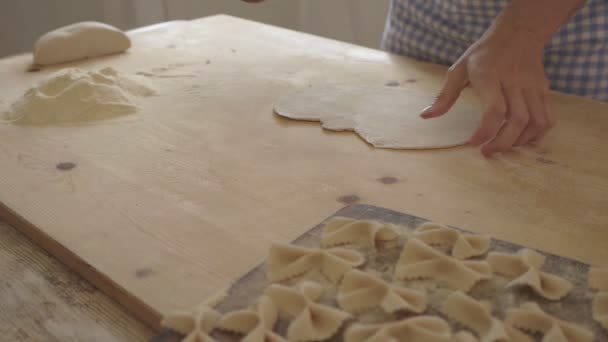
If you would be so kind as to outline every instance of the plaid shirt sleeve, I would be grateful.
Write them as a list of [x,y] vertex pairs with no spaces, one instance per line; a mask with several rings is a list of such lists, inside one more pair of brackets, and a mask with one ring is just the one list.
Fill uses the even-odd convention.
[[[387,19],[382,48],[391,52],[427,61],[448,65],[454,63],[465,51],[473,43],[482,35],[502,9],[508,4],[510,0],[391,0],[390,11]],[[588,0],[569,21],[558,30],[547,45],[544,54],[544,64],[552,89],[608,102],[608,0]]]

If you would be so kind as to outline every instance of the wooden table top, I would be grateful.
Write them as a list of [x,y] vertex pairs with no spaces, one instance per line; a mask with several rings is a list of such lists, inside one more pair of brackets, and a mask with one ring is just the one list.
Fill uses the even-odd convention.
[[[483,159],[477,150],[467,147],[436,151],[390,151],[371,148],[351,133],[325,133],[318,124],[293,122],[277,118],[272,112],[273,100],[293,88],[329,84],[358,84],[384,86],[387,81],[400,81],[404,90],[437,91],[446,68],[360,47],[225,16],[219,16],[133,33],[134,47],[127,54],[68,65],[89,69],[111,66],[124,73],[148,72],[149,83],[159,94],[141,104],[142,110],[136,115],[91,125],[27,127],[0,124],[0,199],[6,219],[150,325],[156,325],[162,312],[192,305],[221,288],[263,259],[271,240],[288,241],[347,203],[360,202],[386,207],[590,263],[608,261],[608,105],[568,95],[554,94],[553,103],[561,122],[539,146],[522,148],[494,159]],[[28,55],[0,61],[0,111],[19,93],[50,74],[53,69],[26,74]],[[67,172],[55,168],[59,162],[74,162],[77,167]],[[386,185],[385,176],[398,180]]]
[[78,276],[47,253],[14,228],[0,221],[0,275],[0,308],[0,340],[4,341],[91,342],[120,342],[145,341],[153,331],[129,314],[118,304],[95,288],[92,284]]

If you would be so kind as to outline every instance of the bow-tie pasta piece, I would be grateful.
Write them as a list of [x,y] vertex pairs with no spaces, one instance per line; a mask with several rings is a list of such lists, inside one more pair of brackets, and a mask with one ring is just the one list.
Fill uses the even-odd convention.
[[431,279],[447,283],[452,288],[467,292],[477,283],[482,280],[486,280],[492,278],[492,271],[488,263],[484,261],[467,261],[459,260],[444,254],[434,249],[423,242],[415,238],[407,241],[395,268],[395,274],[396,278],[404,280]]
[[525,303],[519,308],[507,309],[507,315],[506,322],[511,325],[522,330],[535,333],[539,333],[543,335],[542,342],[591,342],[594,338],[594,333],[579,325],[561,320],[547,314],[535,303]]
[[448,296],[440,310],[448,317],[468,328],[475,332],[479,338],[480,342],[508,341],[513,342],[533,342],[532,338],[504,324],[499,320],[491,315],[491,308],[486,307],[485,305],[471,297],[461,292],[454,292]]
[[554,300],[558,300],[564,297],[572,290],[573,286],[569,281],[557,276],[540,270],[545,261],[545,257],[534,251],[527,249],[523,249],[514,254],[491,252],[487,259],[495,273],[515,278],[508,283],[506,287],[526,286],[545,299]]
[[321,341],[329,338],[336,334],[345,321],[351,317],[348,313],[325,305],[316,303],[323,293],[323,288],[320,284],[313,282],[306,281],[301,283],[296,287],[291,287],[275,284],[271,285],[265,290],[265,294],[269,296],[279,309],[293,317],[287,331],[287,337],[289,341]]
[[595,267],[591,267],[589,271],[589,286],[593,289],[601,291],[608,291],[608,267],[604,268]]
[[201,306],[190,312],[175,312],[164,317],[161,323],[162,326],[168,328],[185,335],[183,342],[212,342],[216,341],[209,335],[215,327],[221,316],[217,311],[207,306]]
[[342,248],[332,248],[324,250],[313,249],[284,244],[272,244],[266,262],[266,274],[269,279],[276,282],[285,281],[303,276],[313,271],[318,271],[331,281],[337,283],[342,277],[347,272],[351,269],[362,265],[365,261],[364,255],[356,251]]
[[[504,342],[534,342],[535,340],[530,336],[511,326],[507,324],[504,324],[505,331],[508,337]],[[473,334],[467,331],[461,331],[453,335],[452,342],[477,342],[482,341]],[[503,340],[500,341],[503,342]]]
[[395,322],[380,324],[372,324],[368,325],[362,324],[354,324],[346,330],[344,337],[344,342],[447,342],[451,341],[451,330],[448,324],[442,318],[431,316],[418,316]]
[[602,327],[608,331],[608,291],[606,292],[601,292],[595,295],[592,306],[592,312],[594,320],[598,322]]
[[476,336],[471,333],[467,331],[461,331],[453,335],[453,339],[452,337],[453,342],[479,342],[479,338],[478,340]]
[[276,306],[268,296],[262,295],[252,309],[238,311],[226,314],[217,324],[217,329],[244,335],[240,342],[287,342],[283,337],[273,332],[273,330],[278,318],[278,310]]
[[504,324],[504,327],[507,334],[509,338],[506,342],[534,342],[535,340],[534,338],[509,324]]
[[456,230],[440,224],[427,222],[417,227],[414,233],[415,237],[432,246],[439,246],[449,248],[453,257],[460,259],[467,259],[476,256],[484,255],[489,250],[491,240],[489,236],[480,235],[464,234]]
[[594,320],[598,322],[602,327],[608,331],[608,268],[591,267],[589,271],[589,278],[588,280],[589,286],[593,289],[601,292],[596,293],[592,305],[592,312]]
[[426,294],[419,291],[390,285],[383,280],[368,273],[357,270],[350,270],[344,277],[338,290],[337,301],[340,307],[345,310],[352,313],[356,313],[379,307],[385,312],[390,314],[401,311],[407,311],[417,313],[422,313],[426,308]]
[[530,287],[536,293],[542,297],[551,300],[559,300],[566,296],[574,286],[568,281],[555,275],[554,275],[540,271],[534,268],[530,268],[526,273],[510,282],[506,287],[525,286]]
[[321,244],[324,248],[347,245],[352,245],[366,247],[378,248],[384,244],[398,240],[399,236],[398,230],[393,227],[376,221],[360,220],[339,217],[331,220],[324,226],[321,238]]
[[541,254],[529,249],[522,249],[514,254],[491,252],[488,256],[487,260],[490,264],[495,272],[495,273],[510,277],[516,277],[526,272],[531,266],[538,269],[541,268],[545,261],[545,257]]

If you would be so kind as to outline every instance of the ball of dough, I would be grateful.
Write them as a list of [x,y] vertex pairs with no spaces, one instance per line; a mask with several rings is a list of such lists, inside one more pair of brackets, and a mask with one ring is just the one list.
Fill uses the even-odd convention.
[[95,22],[82,22],[63,27],[47,33],[40,37],[34,46],[34,63],[38,65],[46,65],[62,63],[123,52],[131,46],[130,40],[124,32],[112,26],[103,23]]

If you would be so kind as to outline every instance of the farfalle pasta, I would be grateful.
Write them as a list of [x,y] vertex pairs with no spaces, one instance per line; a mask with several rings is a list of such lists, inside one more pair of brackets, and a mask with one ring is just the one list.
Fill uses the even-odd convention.
[[594,340],[594,336],[593,332],[579,325],[556,318],[547,314],[535,303],[530,302],[524,304],[519,308],[514,308],[507,310],[507,315],[506,322],[513,326],[528,332],[539,333],[543,335],[542,342],[590,342]]
[[[443,314],[475,332],[478,338],[472,341],[489,342],[501,341],[518,342],[529,342],[533,341],[531,337],[505,324],[491,315],[491,308],[471,297],[461,292],[456,291],[449,295],[443,304],[441,310]],[[467,340],[462,337],[461,340]]]
[[323,304],[316,303],[322,295],[324,291],[323,287],[318,283],[307,281],[303,281],[295,287],[291,287],[275,284],[269,286],[264,293],[269,296],[278,308],[289,315],[293,317],[287,331],[287,339],[290,341],[321,341],[335,335],[345,321],[351,317],[348,313]]
[[[503,342],[532,342],[536,341],[532,337],[509,325],[505,323],[504,327],[508,338],[500,341]],[[452,342],[479,342],[482,341],[470,332],[466,331],[461,331],[453,335]]]
[[602,327],[608,331],[608,268],[591,267],[589,271],[589,285],[592,289],[600,291],[594,295],[592,305],[592,311],[593,319],[599,323]]
[[202,305],[191,311],[180,311],[172,313],[164,317],[160,324],[164,327],[169,328],[186,336],[181,340],[184,342],[216,342],[210,335],[211,332],[215,327],[221,316],[219,313],[212,308],[206,305]]
[[368,273],[357,270],[350,270],[344,277],[339,288],[337,298],[337,302],[340,307],[348,312],[355,313],[375,308],[380,308],[385,312],[390,314],[401,311],[406,311],[416,313],[422,313],[426,308],[426,294],[420,291],[391,285],[379,278]]
[[509,324],[505,324],[504,327],[506,332],[509,337],[508,342],[533,342],[536,340],[532,337],[524,333],[520,330]]
[[495,273],[509,277],[515,278],[507,284],[507,288],[517,286],[526,286],[545,299],[554,300],[558,300],[566,296],[571,290],[573,286],[570,282],[560,277],[544,272],[540,270],[544,263],[545,257],[539,253],[528,249],[523,249],[514,254],[510,254],[493,252],[489,253],[487,260]]
[[592,311],[593,319],[599,323],[602,327],[608,331],[608,292],[601,292],[597,293],[593,299],[592,306]]
[[344,336],[344,342],[384,342],[388,341],[393,342],[451,342],[451,329],[447,322],[438,317],[432,316],[418,316],[399,321],[381,324],[354,324],[347,329]]
[[454,342],[479,342],[479,340],[476,336],[471,333],[467,331],[461,331],[453,335],[452,340]]
[[323,250],[300,247],[284,244],[272,244],[266,262],[266,275],[272,281],[278,282],[297,278],[306,274],[312,271],[318,271],[325,276],[332,282],[337,283],[342,277],[347,272],[351,269],[362,265],[365,261],[364,255],[354,250],[339,248],[332,248]]
[[446,316],[460,323],[475,332],[482,342],[489,342],[506,340],[508,337],[506,333],[502,322],[492,316],[490,310],[482,304],[473,298],[461,292],[457,291],[449,295],[443,304],[441,310]]
[[286,342],[288,341],[273,331],[278,318],[278,309],[272,300],[267,295],[262,295],[258,300],[254,307],[248,310],[243,310],[229,313],[223,316],[217,324],[217,329],[244,335],[240,342]]
[[529,249],[522,249],[514,254],[490,252],[487,259],[496,273],[509,277],[516,277],[526,272],[531,267],[539,269],[544,263],[545,257],[541,254]]
[[[586,275],[591,292],[575,287],[567,279],[579,280],[587,266],[574,262],[562,263],[559,258],[548,256],[530,249],[522,249],[514,253],[491,252],[490,248],[512,251],[515,246],[497,241],[493,244],[488,236],[470,234],[436,223],[425,223],[414,229],[368,220],[335,217],[298,240],[308,246],[314,241],[316,247],[305,247],[288,244],[272,244],[263,271],[257,270],[232,287],[232,296],[225,298],[225,292],[206,301],[193,311],[172,313],[163,318],[162,325],[182,334],[185,342],[241,341],[246,342],[319,342],[323,341],[376,342],[422,341],[427,342],[546,342],[593,341],[595,331],[600,341],[607,339],[602,328],[608,332],[608,268],[591,267]],[[513,286],[524,286],[532,291],[504,291]],[[571,293],[564,302],[549,302],[544,299],[559,300]],[[537,303],[518,304],[529,300],[531,295]],[[251,303],[254,295],[258,296],[252,305],[244,308],[245,303]],[[236,308],[240,310],[225,313],[226,308]],[[588,328],[573,321],[586,322]],[[399,222],[412,223],[411,218]],[[562,312],[568,320],[560,319]]]
[[456,230],[440,224],[427,222],[417,227],[414,232],[414,236],[424,242],[432,246],[440,246],[450,248],[452,256],[458,259],[467,259],[476,256],[483,255],[489,251],[491,239],[487,236],[481,235],[464,234]]
[[415,238],[407,241],[400,256],[395,269],[395,277],[402,280],[431,279],[447,283],[450,287],[467,292],[477,283],[482,280],[492,278],[492,272],[488,263],[484,261],[477,261],[459,260],[444,254],[432,248],[420,240]]
[[329,221],[323,228],[321,239],[321,244],[324,248],[347,245],[352,245],[376,248],[386,243],[398,240],[400,234],[396,228],[376,221],[362,220],[356,220],[348,218],[338,217]]

